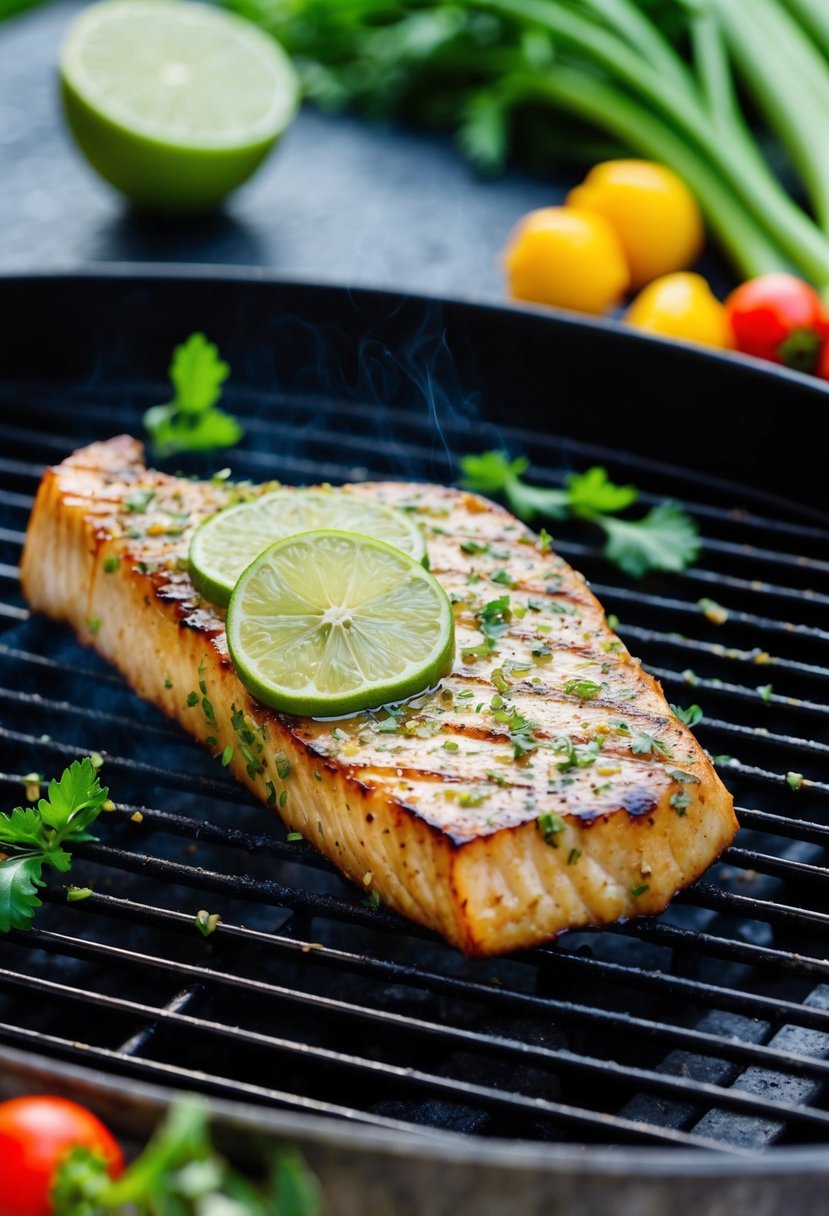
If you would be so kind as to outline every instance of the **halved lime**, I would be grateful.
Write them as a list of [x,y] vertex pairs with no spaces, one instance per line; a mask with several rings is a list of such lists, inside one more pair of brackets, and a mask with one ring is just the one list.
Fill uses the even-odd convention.
[[298,77],[289,58],[273,38],[242,17],[197,0],[102,0],[84,8],[73,20],[60,56],[60,78],[65,114],[79,148],[99,174],[141,207],[170,212],[189,212],[211,208],[250,176],[274,145],[295,114],[299,97]]
[[227,646],[239,677],[255,697],[273,709],[303,716],[335,717],[403,700],[435,684],[451,668],[454,656],[454,616],[448,596],[436,579],[414,558],[376,538],[344,531],[314,530],[280,540],[257,557],[241,575],[232,594],[227,617]]
[[277,491],[224,510],[206,520],[194,533],[189,550],[190,573],[194,584],[201,593],[215,602],[226,605],[238,577],[254,558],[275,541],[302,532],[321,529],[332,529],[365,534],[381,539],[426,564],[426,546],[420,527],[404,512],[375,501],[335,489],[298,488]]

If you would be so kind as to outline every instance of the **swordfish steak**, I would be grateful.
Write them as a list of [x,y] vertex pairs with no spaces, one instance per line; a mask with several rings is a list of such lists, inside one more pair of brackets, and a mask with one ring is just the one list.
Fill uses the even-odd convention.
[[405,703],[335,721],[298,718],[268,710],[244,690],[227,652],[223,611],[197,594],[186,570],[192,528],[222,507],[274,487],[186,480],[145,468],[141,443],[125,435],[78,450],[44,474],[31,515],[22,560],[22,588],[32,608],[64,622],[117,667],[141,697],[151,700],[220,758],[232,748],[229,771],[364,890],[375,891],[382,904],[437,932],[469,956],[494,955],[541,943],[564,931],[659,912],[718,857],[738,830],[731,797],[690,730],[673,714],[659,686],[612,631],[585,580],[507,511],[479,496],[436,485],[392,482],[345,485],[337,493],[365,495],[410,511],[424,529],[431,568],[455,605],[457,650],[454,668],[439,686]]

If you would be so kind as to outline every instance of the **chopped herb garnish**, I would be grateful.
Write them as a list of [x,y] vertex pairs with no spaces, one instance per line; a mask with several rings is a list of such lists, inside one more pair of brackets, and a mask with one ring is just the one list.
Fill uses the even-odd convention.
[[221,919],[219,914],[211,914],[202,908],[197,914],[194,920],[195,925],[204,937],[211,935],[216,929]]
[[757,687],[757,691],[761,698],[766,702],[770,701],[773,691],[773,684],[762,685]]
[[534,734],[535,726],[519,713],[517,709],[495,711],[494,716],[496,722],[506,725],[509,739],[512,746],[515,759],[521,759],[541,746],[541,740]]
[[648,884],[643,885],[637,886],[631,889],[631,896],[636,898],[644,894],[650,889]]
[[568,865],[575,865],[582,855],[582,851],[574,847],[570,851],[568,855],[567,862]]
[[552,750],[557,753],[564,753],[564,759],[557,763],[557,768],[562,774],[573,768],[584,768],[594,764],[604,743],[601,737],[591,740],[584,744],[575,744],[570,736],[559,736],[553,741]]
[[693,704],[687,708],[683,708],[677,705],[671,704],[671,709],[675,716],[688,727],[692,727],[698,724],[703,718],[703,712],[699,705]]
[[122,504],[126,511],[132,513],[141,514],[145,513],[148,507],[156,496],[156,491],[152,489],[145,490],[137,490],[127,496],[122,500]]
[[717,625],[721,625],[727,622],[729,615],[728,610],[712,599],[704,597],[698,601],[698,606],[703,614],[709,622]]
[[557,835],[565,830],[565,823],[559,816],[552,812],[546,812],[537,817],[537,824],[546,844],[557,849],[558,845]]
[[590,680],[584,679],[571,679],[564,684],[563,691],[568,695],[575,696],[582,700],[592,699],[600,695],[605,686]]
[[89,631],[92,635],[96,635],[100,630],[103,621],[99,618],[92,618],[87,621],[87,626]]
[[643,731],[636,731],[632,738],[631,747],[632,754],[646,755],[655,753],[668,758],[671,754],[670,746],[663,741]]
[[274,758],[278,777],[283,780],[287,778],[291,771],[291,765],[284,753],[277,753]]
[[467,790],[460,793],[458,797],[458,803],[460,807],[467,808],[478,807],[491,795],[485,790]]
[[227,767],[230,763],[233,757],[234,749],[232,745],[228,745],[224,749],[221,756],[221,763],[223,767]]
[[692,800],[691,796],[684,791],[673,793],[669,801],[670,805],[677,813],[680,817],[684,817],[688,808],[691,804]]
[[79,887],[71,884],[67,889],[66,894],[67,903],[81,902],[89,898],[94,893],[91,887]]
[[798,790],[803,783],[804,779],[803,774],[797,772],[791,771],[786,773],[786,782],[790,789],[794,790]]
[[104,559],[102,565],[103,572],[106,574],[111,574],[116,572],[120,566],[120,557],[113,554],[109,554]]
[[292,842],[298,842],[304,839],[302,833],[293,831],[288,833],[286,837],[287,841]]
[[505,586],[512,587],[516,584],[506,569],[499,569],[491,574],[490,577],[491,581]]

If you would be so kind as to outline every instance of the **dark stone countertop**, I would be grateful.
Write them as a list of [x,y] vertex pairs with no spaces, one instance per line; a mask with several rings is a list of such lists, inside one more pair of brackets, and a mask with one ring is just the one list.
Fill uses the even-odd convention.
[[515,170],[493,180],[481,178],[466,164],[450,138],[372,123],[346,115],[328,115],[305,107],[259,172],[228,201],[225,210],[212,218],[165,224],[136,217],[115,193],[93,174],[73,145],[63,120],[56,85],[56,62],[69,21],[82,6],[75,0],[53,0],[0,23],[0,273],[76,268],[107,262],[197,263],[264,267],[285,278],[426,292],[430,294],[496,300],[504,298],[499,253],[512,225],[524,211],[561,200],[563,187]]

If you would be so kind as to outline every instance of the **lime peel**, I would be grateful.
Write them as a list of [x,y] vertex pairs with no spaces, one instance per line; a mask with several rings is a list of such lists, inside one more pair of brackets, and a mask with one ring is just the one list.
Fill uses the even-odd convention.
[[437,684],[451,669],[455,652],[454,619],[451,603],[440,583],[413,557],[374,537],[338,530],[323,529],[297,534],[276,542],[254,559],[236,582],[227,613],[227,647],[240,679],[253,696],[274,710],[307,717],[336,717],[399,702]]
[[245,18],[197,0],[99,0],[83,9],[72,22],[60,55],[60,83],[65,114],[76,143],[92,166],[108,181],[138,205],[177,213],[211,208],[252,174],[291,122],[299,104],[298,76],[288,56],[276,41]]

